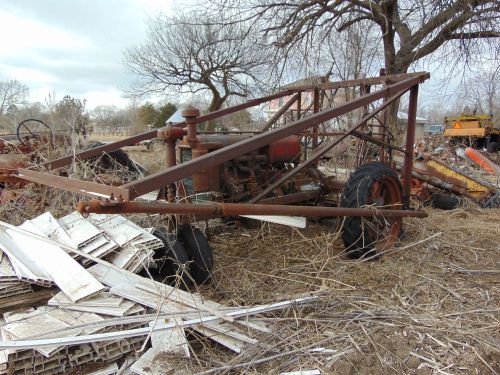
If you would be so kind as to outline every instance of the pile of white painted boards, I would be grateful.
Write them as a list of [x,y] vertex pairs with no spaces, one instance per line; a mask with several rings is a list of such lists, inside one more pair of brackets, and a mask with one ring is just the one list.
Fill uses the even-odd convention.
[[[36,288],[53,287],[53,295],[46,305],[31,307],[27,309],[5,312],[0,323],[0,374],[63,374],[78,366],[80,373],[103,375],[119,373],[150,374],[164,374],[172,370],[159,353],[169,352],[186,357],[190,357],[190,347],[186,338],[185,329],[192,330],[240,354],[246,346],[259,344],[259,334],[270,332],[268,328],[260,322],[251,319],[254,315],[288,307],[293,304],[305,303],[315,298],[307,297],[265,305],[241,308],[230,308],[202,298],[199,294],[187,292],[135,274],[152,262],[154,250],[163,247],[163,243],[148,231],[119,215],[91,215],[87,219],[75,212],[58,220],[46,213],[17,227],[0,222],[0,300],[24,293],[31,293],[34,284]],[[94,368],[89,373],[83,370],[90,365]]]

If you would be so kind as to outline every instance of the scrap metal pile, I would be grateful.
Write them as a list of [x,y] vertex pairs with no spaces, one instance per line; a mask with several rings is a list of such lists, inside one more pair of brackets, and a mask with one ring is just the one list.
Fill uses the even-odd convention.
[[[412,195],[424,205],[431,204],[436,208],[449,209],[456,208],[467,200],[483,208],[491,208],[500,207],[500,165],[494,161],[496,154],[483,152],[469,147],[465,148],[443,144],[433,150],[418,153],[414,162],[412,174]],[[402,160],[396,157],[395,161],[400,168]]]

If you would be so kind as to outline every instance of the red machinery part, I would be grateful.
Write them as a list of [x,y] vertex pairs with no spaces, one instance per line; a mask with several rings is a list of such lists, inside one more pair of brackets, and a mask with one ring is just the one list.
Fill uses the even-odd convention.
[[300,155],[301,149],[299,139],[299,137],[295,135],[292,135],[274,142],[270,144],[268,152],[269,162],[274,163],[290,162],[297,160]]
[[478,151],[470,147],[467,147],[464,152],[466,156],[474,162],[481,168],[486,171],[490,174],[500,174],[500,168],[487,158]]
[[[210,191],[225,191],[235,198],[241,199],[245,196],[239,197],[241,193],[258,191],[258,186],[268,181],[275,165],[295,161],[300,155],[301,148],[298,136],[293,135],[277,141],[260,149],[255,153],[243,155],[228,162],[222,167],[218,165],[210,166],[205,169],[201,169],[192,175],[192,193],[200,193]],[[181,149],[191,153],[190,159],[196,159],[204,156],[214,151],[252,137],[248,135],[197,135],[197,142],[190,144],[188,138],[184,137],[179,145]],[[179,164],[186,161],[178,151],[177,160]],[[225,187],[220,186],[223,174]]]

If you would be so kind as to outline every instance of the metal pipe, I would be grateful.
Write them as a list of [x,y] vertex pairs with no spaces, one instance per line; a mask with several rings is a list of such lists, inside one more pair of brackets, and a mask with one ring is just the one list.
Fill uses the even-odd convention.
[[392,209],[364,208],[325,207],[307,206],[276,205],[256,204],[216,203],[194,204],[133,202],[113,203],[104,203],[101,201],[94,200],[90,201],[83,201],[78,204],[77,209],[82,214],[96,213],[103,214],[111,214],[142,213],[151,214],[155,213],[162,214],[180,214],[197,215],[219,217],[229,217],[243,215],[275,215],[317,217],[340,217],[348,216],[371,217],[375,216],[394,217],[424,217],[428,216],[426,212],[420,211]]
[[[166,138],[166,163],[167,167],[171,167],[176,165],[176,152],[175,147],[176,141],[170,138]],[[173,202],[175,199],[175,184],[171,182],[166,188],[167,190],[167,195],[166,197],[169,202]],[[160,190],[163,194],[165,187],[160,187]]]
[[407,152],[404,159],[403,174],[403,204],[405,209],[410,208],[411,181],[413,166],[413,153],[415,133],[418,92],[418,83],[410,89],[408,116],[408,121],[406,135],[406,143],[405,148]]

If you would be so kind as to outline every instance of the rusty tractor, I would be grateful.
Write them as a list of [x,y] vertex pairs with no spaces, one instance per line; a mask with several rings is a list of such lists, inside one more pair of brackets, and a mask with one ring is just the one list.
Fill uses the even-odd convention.
[[[202,234],[191,226],[192,222],[215,217],[236,217],[242,215],[274,215],[316,217],[343,217],[342,238],[348,255],[354,258],[369,257],[394,245],[401,233],[403,217],[424,217],[427,213],[410,208],[410,199],[418,86],[431,76],[427,72],[421,72],[344,81],[292,86],[270,95],[203,115],[196,108],[188,107],[183,112],[184,121],[43,164],[45,172],[32,168],[17,168],[15,178],[72,191],[92,199],[79,201],[77,210],[84,215],[92,213],[119,213],[168,214],[170,226],[161,232],[163,239],[178,238],[169,252],[177,259],[191,259],[195,281],[201,282],[209,278],[213,261],[210,248]],[[116,186],[73,179],[60,175],[60,171],[78,160],[85,160],[152,138],[161,138],[165,143],[167,168],[151,175]],[[251,131],[202,132],[199,126],[232,113],[278,100],[280,105],[261,130]],[[386,110],[409,91],[409,115],[404,147],[398,146],[385,122]],[[355,140],[349,144],[357,151],[357,168],[346,182],[323,172],[319,166],[322,158],[344,159],[346,152],[345,140]],[[393,153],[402,154],[401,179],[395,168]],[[344,90],[354,94],[350,100],[338,100],[336,95]],[[332,126],[333,122],[348,115],[350,120],[341,128]],[[158,190],[156,201],[146,201],[140,197]]]

